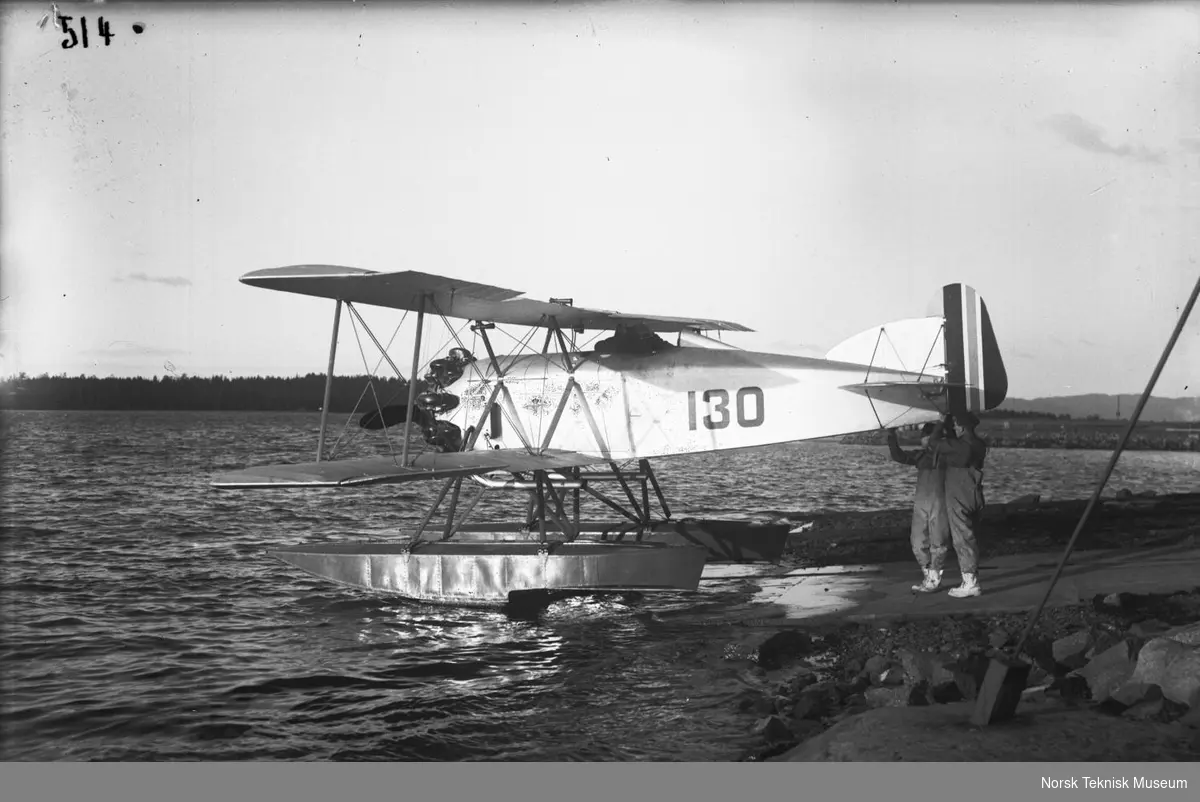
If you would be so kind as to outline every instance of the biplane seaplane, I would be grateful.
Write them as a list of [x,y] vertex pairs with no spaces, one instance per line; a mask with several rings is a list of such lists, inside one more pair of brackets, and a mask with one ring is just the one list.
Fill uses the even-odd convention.
[[[940,314],[900,320],[862,332],[834,347],[824,359],[746,351],[723,342],[724,333],[751,330],[727,321],[621,313],[577,307],[571,299],[536,301],[517,291],[413,271],[383,273],[348,267],[306,265],[252,271],[240,279],[247,285],[332,299],[336,304],[316,461],[251,467],[217,476],[212,485],[223,490],[352,487],[426,481],[441,484],[416,530],[391,540],[305,544],[271,549],[268,554],[308,573],[345,585],[425,602],[502,607],[522,592],[563,593],[695,591],[709,558],[778,560],[791,525],[755,527],[746,522],[675,521],[650,462],[681,455],[754,448],[928,422],[947,414],[996,408],[1006,396],[1007,379],[986,307],[974,290],[958,283],[944,286]],[[405,396],[351,415],[360,428],[399,439],[384,457],[329,458],[326,445],[330,392],[343,309],[365,330],[400,379],[401,372],[357,310],[360,304],[416,312],[415,339]],[[505,491],[525,496],[524,517],[516,524],[472,524],[467,520],[482,494]],[[424,365],[421,356],[428,321],[436,317],[446,325],[456,346]],[[516,353],[498,355],[493,335],[499,325],[529,329]],[[618,515],[618,524],[598,526],[580,519],[580,496]],[[472,331],[473,354],[449,320]],[[587,331],[612,336],[581,345]]]

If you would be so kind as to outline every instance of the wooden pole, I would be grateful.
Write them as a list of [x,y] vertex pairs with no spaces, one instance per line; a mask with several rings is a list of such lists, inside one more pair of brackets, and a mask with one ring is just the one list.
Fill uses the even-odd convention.
[[1034,625],[1063,570],[1076,541],[1099,498],[1121,454],[1128,442],[1170,354],[1181,333],[1200,292],[1200,277],[1197,282],[1175,328],[1131,417],[1123,435],[1108,464],[1106,469],[1068,543],[1044,596],[1028,622],[1014,653],[1019,654],[1032,631]]
[[1173,348],[1200,294],[1200,277],[1191,295],[1118,444],[1074,531],[1040,602],[1030,617],[1011,657],[1001,654],[991,659],[979,693],[970,722],[977,726],[984,726],[995,721],[1002,721],[1013,717],[1032,666],[1019,658],[1033,630],[1034,626],[1062,573],[1076,542],[1131,435]]

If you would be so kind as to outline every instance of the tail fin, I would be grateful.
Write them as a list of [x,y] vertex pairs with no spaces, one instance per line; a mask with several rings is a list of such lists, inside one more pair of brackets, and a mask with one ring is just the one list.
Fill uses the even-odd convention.
[[[829,360],[865,366],[862,383],[842,387],[849,391],[902,406],[920,407],[957,415],[969,411],[975,413],[996,408],[1005,399],[1008,387],[1007,376],[985,304],[972,287],[961,284],[943,286],[941,315],[895,321],[860,333],[835,346],[825,357]],[[870,381],[875,370],[909,373],[911,378]]]
[[974,289],[962,284],[950,284],[943,287],[944,344],[947,388],[949,392],[949,409],[952,414],[962,414],[965,410],[976,413],[997,407],[1006,397],[1008,387],[1007,376],[991,324],[986,305]]

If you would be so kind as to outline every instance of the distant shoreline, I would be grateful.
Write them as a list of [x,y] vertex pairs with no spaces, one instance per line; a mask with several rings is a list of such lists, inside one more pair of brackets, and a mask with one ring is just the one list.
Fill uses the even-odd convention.
[[[1024,449],[1115,450],[1128,425],[1128,420],[1101,420],[1097,421],[1052,419],[993,418],[982,422],[977,430],[991,448]],[[1200,424],[1169,422],[1138,422],[1125,450],[1143,450],[1200,452]],[[843,436],[839,441],[845,444],[886,446],[886,434],[879,431]],[[907,442],[902,439],[902,446],[910,448],[916,445],[915,439],[910,437]]]

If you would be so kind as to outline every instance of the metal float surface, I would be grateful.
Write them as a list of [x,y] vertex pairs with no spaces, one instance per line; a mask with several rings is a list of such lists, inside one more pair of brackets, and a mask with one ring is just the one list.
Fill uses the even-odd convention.
[[[748,563],[761,562],[776,563],[781,560],[787,545],[792,524],[761,523],[734,519],[729,520],[684,518],[654,522],[652,529],[640,537],[635,533],[626,534],[620,541],[614,539],[618,527],[606,522],[594,521],[581,521],[579,542],[660,543],[673,546],[692,545],[704,547],[708,552],[708,561]],[[523,531],[520,524],[481,523],[464,525],[454,537],[463,542],[485,542],[515,540],[538,540],[538,531]],[[547,536],[556,542],[564,542],[564,537],[551,522],[547,522]]]
[[698,546],[655,543],[552,542],[522,541],[418,543],[410,549],[406,543],[367,542],[306,544],[272,549],[267,554],[301,570],[336,583],[421,601],[456,604],[495,606],[507,604],[510,593],[522,591],[696,591],[707,557],[707,550]]

